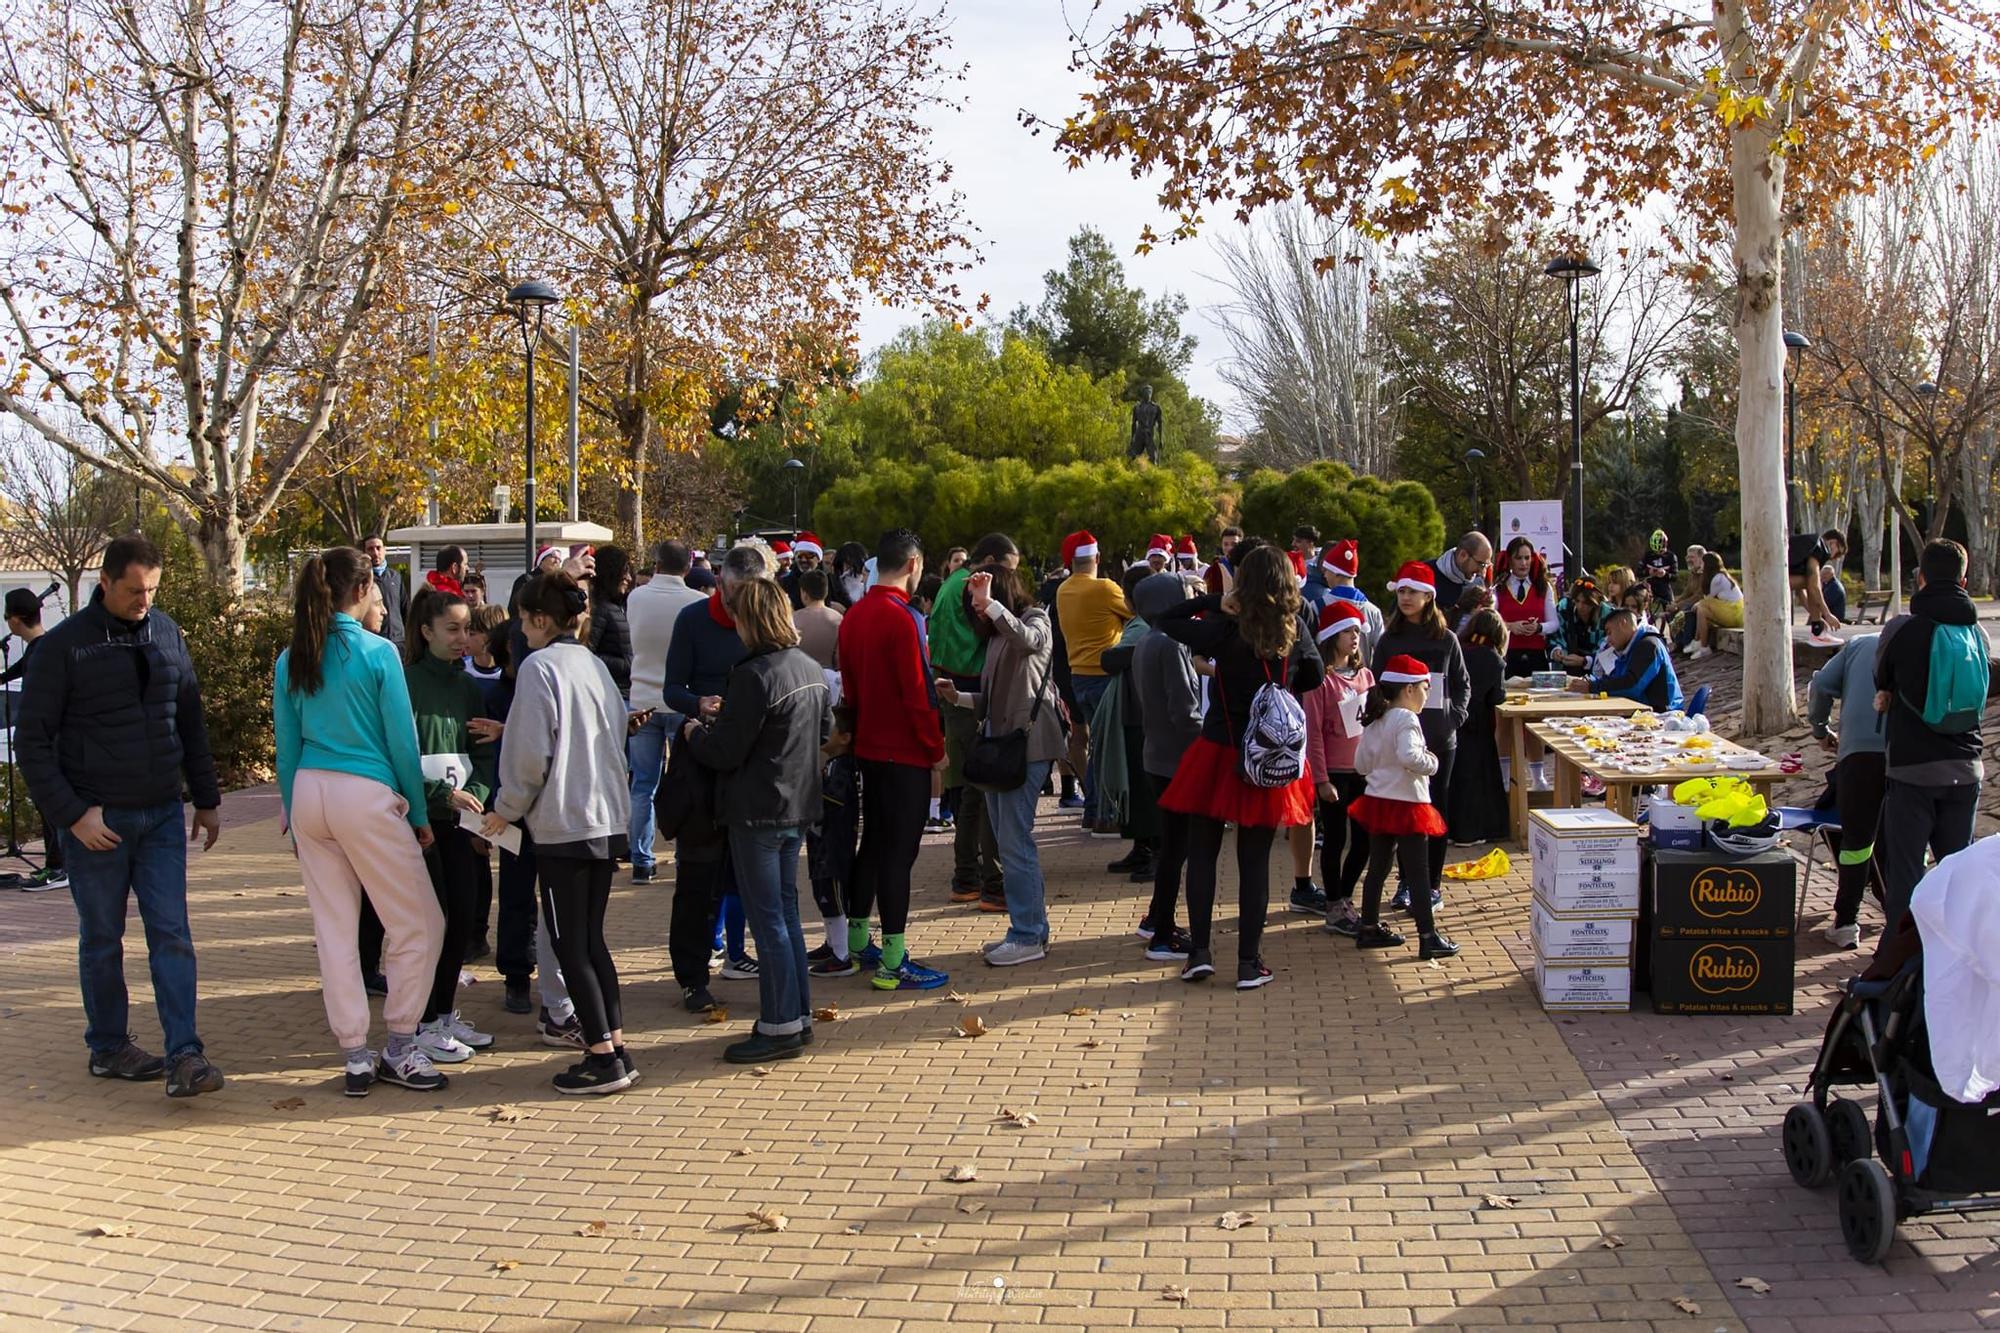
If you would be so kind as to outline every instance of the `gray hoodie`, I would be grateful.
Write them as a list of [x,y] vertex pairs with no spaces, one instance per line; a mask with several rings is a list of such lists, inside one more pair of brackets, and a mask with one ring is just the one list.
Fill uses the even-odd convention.
[[631,800],[625,769],[626,706],[607,667],[590,651],[569,637],[535,652],[520,666],[501,759],[502,788],[493,808],[510,822],[524,822],[538,845],[549,846],[626,834]]
[[[1154,627],[1136,645],[1131,675],[1139,696],[1144,726],[1143,765],[1147,773],[1163,779],[1172,777],[1183,754],[1201,732],[1201,687],[1188,649]],[[1196,595],[1182,576],[1165,572],[1144,578],[1133,591],[1134,610],[1151,625],[1160,614]]]
[[1874,710],[1876,649],[1880,639],[1879,632],[1849,638],[1835,655],[1810,679],[1808,720],[1817,728],[1825,725],[1831,717],[1836,699],[1840,703],[1838,759],[1857,753],[1884,753],[1886,748],[1885,715]]

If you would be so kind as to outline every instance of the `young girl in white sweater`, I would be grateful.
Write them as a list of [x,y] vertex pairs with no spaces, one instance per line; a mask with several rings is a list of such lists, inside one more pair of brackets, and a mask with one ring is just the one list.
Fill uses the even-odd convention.
[[1369,858],[1364,884],[1361,922],[1355,941],[1360,949],[1400,947],[1405,937],[1379,923],[1381,896],[1393,856],[1404,884],[1420,931],[1420,957],[1427,959],[1455,956],[1459,947],[1437,931],[1428,894],[1429,838],[1442,835],[1445,822],[1430,801],[1430,778],[1438,771],[1439,761],[1426,747],[1418,717],[1431,689],[1431,673],[1423,662],[1402,654],[1387,660],[1361,714],[1364,728],[1355,757],[1355,769],[1366,777],[1366,792],[1350,805],[1350,817],[1370,833]]

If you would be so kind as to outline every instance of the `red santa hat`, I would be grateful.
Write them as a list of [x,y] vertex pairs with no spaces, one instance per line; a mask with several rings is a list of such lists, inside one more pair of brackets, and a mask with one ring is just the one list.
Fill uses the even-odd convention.
[[1432,673],[1422,661],[1409,655],[1397,655],[1390,658],[1378,678],[1379,683],[1390,685],[1403,685],[1430,681]]
[[442,593],[463,596],[463,588],[460,580],[440,571],[433,570],[426,574],[426,582],[433,589]]
[[791,560],[793,554],[793,550],[790,544],[782,540],[777,540],[772,543],[773,554],[781,561]]
[[1078,559],[1095,559],[1099,553],[1099,546],[1095,537],[1086,530],[1081,530],[1071,534],[1063,540],[1061,548],[1062,562],[1065,567],[1073,567]]
[[1320,616],[1316,640],[1323,643],[1343,630],[1351,627],[1359,630],[1365,626],[1365,618],[1354,603],[1341,599],[1333,599],[1323,609]]
[[1164,534],[1155,534],[1150,539],[1147,554],[1148,558],[1156,555],[1161,557],[1165,560],[1171,561],[1174,551],[1174,543],[1171,536]]
[[1321,557],[1321,567],[1332,573],[1351,578],[1358,576],[1358,542],[1350,538],[1328,543]]
[[1175,554],[1179,557],[1192,563],[1198,563],[1199,554],[1195,540],[1191,535],[1181,536],[1175,547]]
[[1304,555],[1298,551],[1288,553],[1296,578],[1301,585],[1305,584],[1306,576],[1306,565]]
[[553,556],[560,564],[566,557],[566,553],[560,548],[554,545],[546,545],[537,552],[534,565],[539,568],[543,562]]
[[1403,563],[1396,576],[1387,586],[1389,592],[1394,593],[1406,588],[1429,593],[1435,596],[1436,588],[1434,570],[1427,561],[1412,560]]
[[820,558],[824,553],[818,538],[811,532],[807,531],[798,533],[792,548],[794,555],[804,555],[809,554]]

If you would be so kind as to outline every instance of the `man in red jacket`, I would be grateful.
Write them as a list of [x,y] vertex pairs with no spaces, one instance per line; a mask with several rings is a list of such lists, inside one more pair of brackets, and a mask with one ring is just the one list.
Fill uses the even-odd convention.
[[934,989],[948,982],[947,974],[923,966],[908,956],[905,938],[913,867],[926,820],[932,770],[942,763],[946,751],[922,622],[909,600],[924,575],[921,545],[913,532],[900,530],[884,534],[876,553],[877,583],[847,611],[840,626],[838,646],[843,708],[848,713],[862,784],[862,833],[852,872],[853,894],[849,923],[850,954],[865,965],[876,951],[869,946],[869,907],[879,899],[883,937],[872,985],[883,990]]

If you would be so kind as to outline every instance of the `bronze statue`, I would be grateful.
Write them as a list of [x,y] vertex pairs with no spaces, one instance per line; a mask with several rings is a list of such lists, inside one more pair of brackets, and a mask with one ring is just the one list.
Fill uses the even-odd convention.
[[1143,456],[1152,464],[1158,465],[1163,431],[1163,410],[1153,400],[1153,388],[1143,383],[1139,388],[1139,400],[1132,409],[1131,431],[1128,447],[1128,460],[1136,460]]

